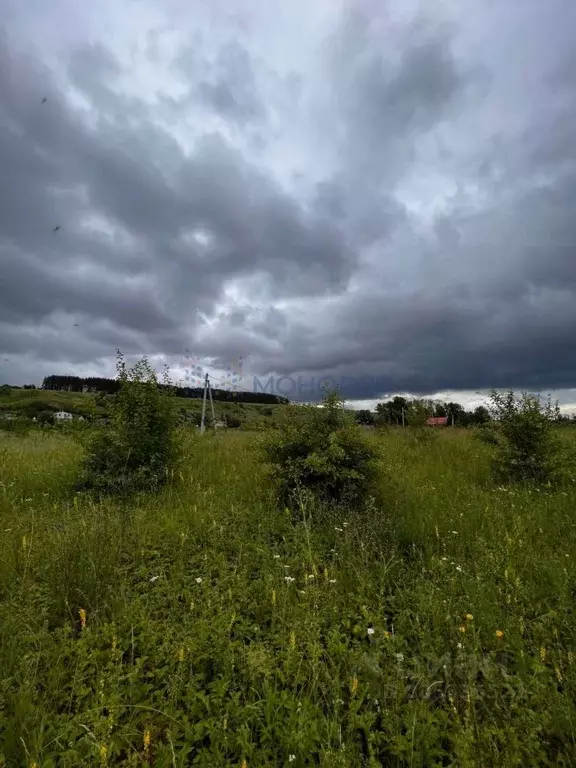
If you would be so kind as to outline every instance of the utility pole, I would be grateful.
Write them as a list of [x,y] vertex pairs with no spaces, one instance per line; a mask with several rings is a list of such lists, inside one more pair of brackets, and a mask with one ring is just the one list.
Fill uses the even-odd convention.
[[202,412],[200,430],[200,434],[204,434],[205,430],[205,423],[206,405],[207,395],[209,396],[211,408],[212,417],[212,421],[215,432],[216,430],[216,423],[214,407],[209,377],[208,373],[206,373],[205,380],[203,396]]
[[404,412],[404,408],[403,406],[401,410],[402,414],[402,426],[404,429],[405,423]]
[[202,413],[201,417],[200,434],[204,434],[205,428],[205,419],[206,399],[207,391],[209,384],[209,378],[206,372],[205,380],[203,396]]
[[209,381],[208,382],[208,391],[210,399],[211,410],[212,414],[212,422],[214,430],[215,432],[216,430],[216,422],[214,408],[213,402],[212,393]]

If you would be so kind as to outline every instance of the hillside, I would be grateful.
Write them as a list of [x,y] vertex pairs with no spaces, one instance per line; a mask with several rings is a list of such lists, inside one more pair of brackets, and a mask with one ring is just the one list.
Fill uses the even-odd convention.
[[[62,410],[86,417],[93,416],[106,416],[107,410],[105,405],[99,405],[97,395],[74,392],[34,389],[35,390],[23,389],[0,388],[0,413],[11,413],[17,416],[32,417],[43,411],[50,411],[54,412]],[[239,403],[215,401],[214,408],[217,420],[233,416],[241,422],[242,426],[250,427],[262,423],[273,422],[284,406],[280,404]],[[200,414],[202,409],[202,399],[176,397],[177,408],[190,414]],[[210,411],[209,403],[206,412]]]

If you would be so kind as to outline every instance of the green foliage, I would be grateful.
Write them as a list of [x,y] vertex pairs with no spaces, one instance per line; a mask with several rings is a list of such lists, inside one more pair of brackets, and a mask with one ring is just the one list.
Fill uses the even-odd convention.
[[[392,429],[368,440],[385,445],[387,513],[354,514],[336,505],[333,517],[311,527],[272,504],[255,436],[232,430],[204,442],[199,453],[191,429],[182,434],[182,476],[153,496],[143,494],[124,503],[70,494],[79,459],[76,443],[60,432],[35,430],[26,437],[3,435],[0,439],[0,766],[197,766],[201,768],[248,767],[393,768],[486,767],[570,768],[576,764],[576,613],[573,609],[576,559],[576,484],[544,493],[528,485],[494,488],[490,483],[490,450],[463,430],[438,430],[434,444],[414,444],[408,430]],[[560,437],[576,446],[576,428],[566,427]]]
[[373,425],[375,420],[374,415],[370,410],[362,409],[355,412],[355,420],[357,424],[369,426]]
[[38,425],[43,426],[54,425],[54,418],[53,411],[48,410],[44,410],[39,412],[38,411],[37,420]]
[[434,414],[434,405],[426,400],[420,399],[416,399],[409,401],[405,416],[405,422],[408,427],[421,428],[425,426],[428,418]]
[[558,405],[552,403],[550,397],[544,404],[538,396],[525,393],[518,397],[511,391],[502,394],[492,389],[490,395],[493,414],[495,421],[490,432],[484,428],[485,441],[489,433],[496,450],[493,459],[493,471],[497,481],[549,483],[558,479],[561,467],[561,457],[560,444],[553,430],[553,421],[559,413]]
[[329,392],[323,397],[323,407],[287,406],[287,417],[278,430],[267,435],[263,447],[266,462],[270,465],[272,478],[275,482],[281,503],[293,506],[302,491],[320,502],[338,502],[344,505],[360,504],[373,492],[377,471],[377,453],[374,445],[357,426],[352,424],[344,410],[344,401],[337,392]]
[[176,459],[176,449],[175,436],[178,418],[170,392],[167,371],[164,377],[165,388],[160,389],[156,375],[145,357],[131,369],[127,369],[121,354],[117,355],[117,376],[121,389],[110,399],[108,423],[89,438],[88,450],[80,480],[80,488],[105,493],[131,493],[135,491],[157,489],[166,481]]

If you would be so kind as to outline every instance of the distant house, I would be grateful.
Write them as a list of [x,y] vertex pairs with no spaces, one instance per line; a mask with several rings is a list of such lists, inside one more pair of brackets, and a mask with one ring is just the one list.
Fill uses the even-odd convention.
[[426,426],[446,426],[448,423],[448,417],[429,417],[426,421]]
[[58,412],[54,413],[54,419],[59,420],[65,421],[74,419],[73,414],[63,411]]

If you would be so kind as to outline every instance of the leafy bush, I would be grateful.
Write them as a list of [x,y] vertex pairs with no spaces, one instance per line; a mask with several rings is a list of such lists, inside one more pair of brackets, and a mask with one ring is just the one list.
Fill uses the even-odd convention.
[[37,421],[38,425],[42,426],[47,425],[54,425],[55,422],[53,412],[50,410],[44,410],[39,412],[37,416]]
[[561,462],[560,444],[553,430],[553,421],[559,413],[558,405],[551,402],[550,397],[544,404],[538,396],[524,393],[519,397],[512,391],[502,394],[494,390],[490,392],[491,408],[495,421],[490,429],[484,427],[482,432],[485,442],[491,442],[496,448],[493,458],[493,471],[497,481],[533,481],[539,483],[547,483],[558,479]]
[[361,409],[356,412],[354,416],[355,420],[357,424],[370,426],[374,424],[375,419],[373,413],[369,410],[365,409]]
[[302,490],[319,502],[337,502],[347,505],[358,504],[373,493],[377,471],[377,451],[372,441],[356,426],[350,423],[344,411],[344,401],[336,391],[325,394],[322,408],[289,405],[286,409],[286,417],[275,431],[267,434],[263,447],[266,461],[271,466],[271,474],[276,484],[279,500],[288,506],[293,506]]
[[[117,376],[121,385],[119,391],[111,400],[109,421],[103,428],[94,433],[88,444],[88,454],[85,460],[80,481],[81,488],[106,493],[129,493],[140,490],[154,490],[165,482],[176,458],[175,432],[177,425],[177,415],[168,389],[160,389],[156,375],[145,357],[128,371],[120,353],[117,354]],[[167,373],[163,382],[168,385]]]

